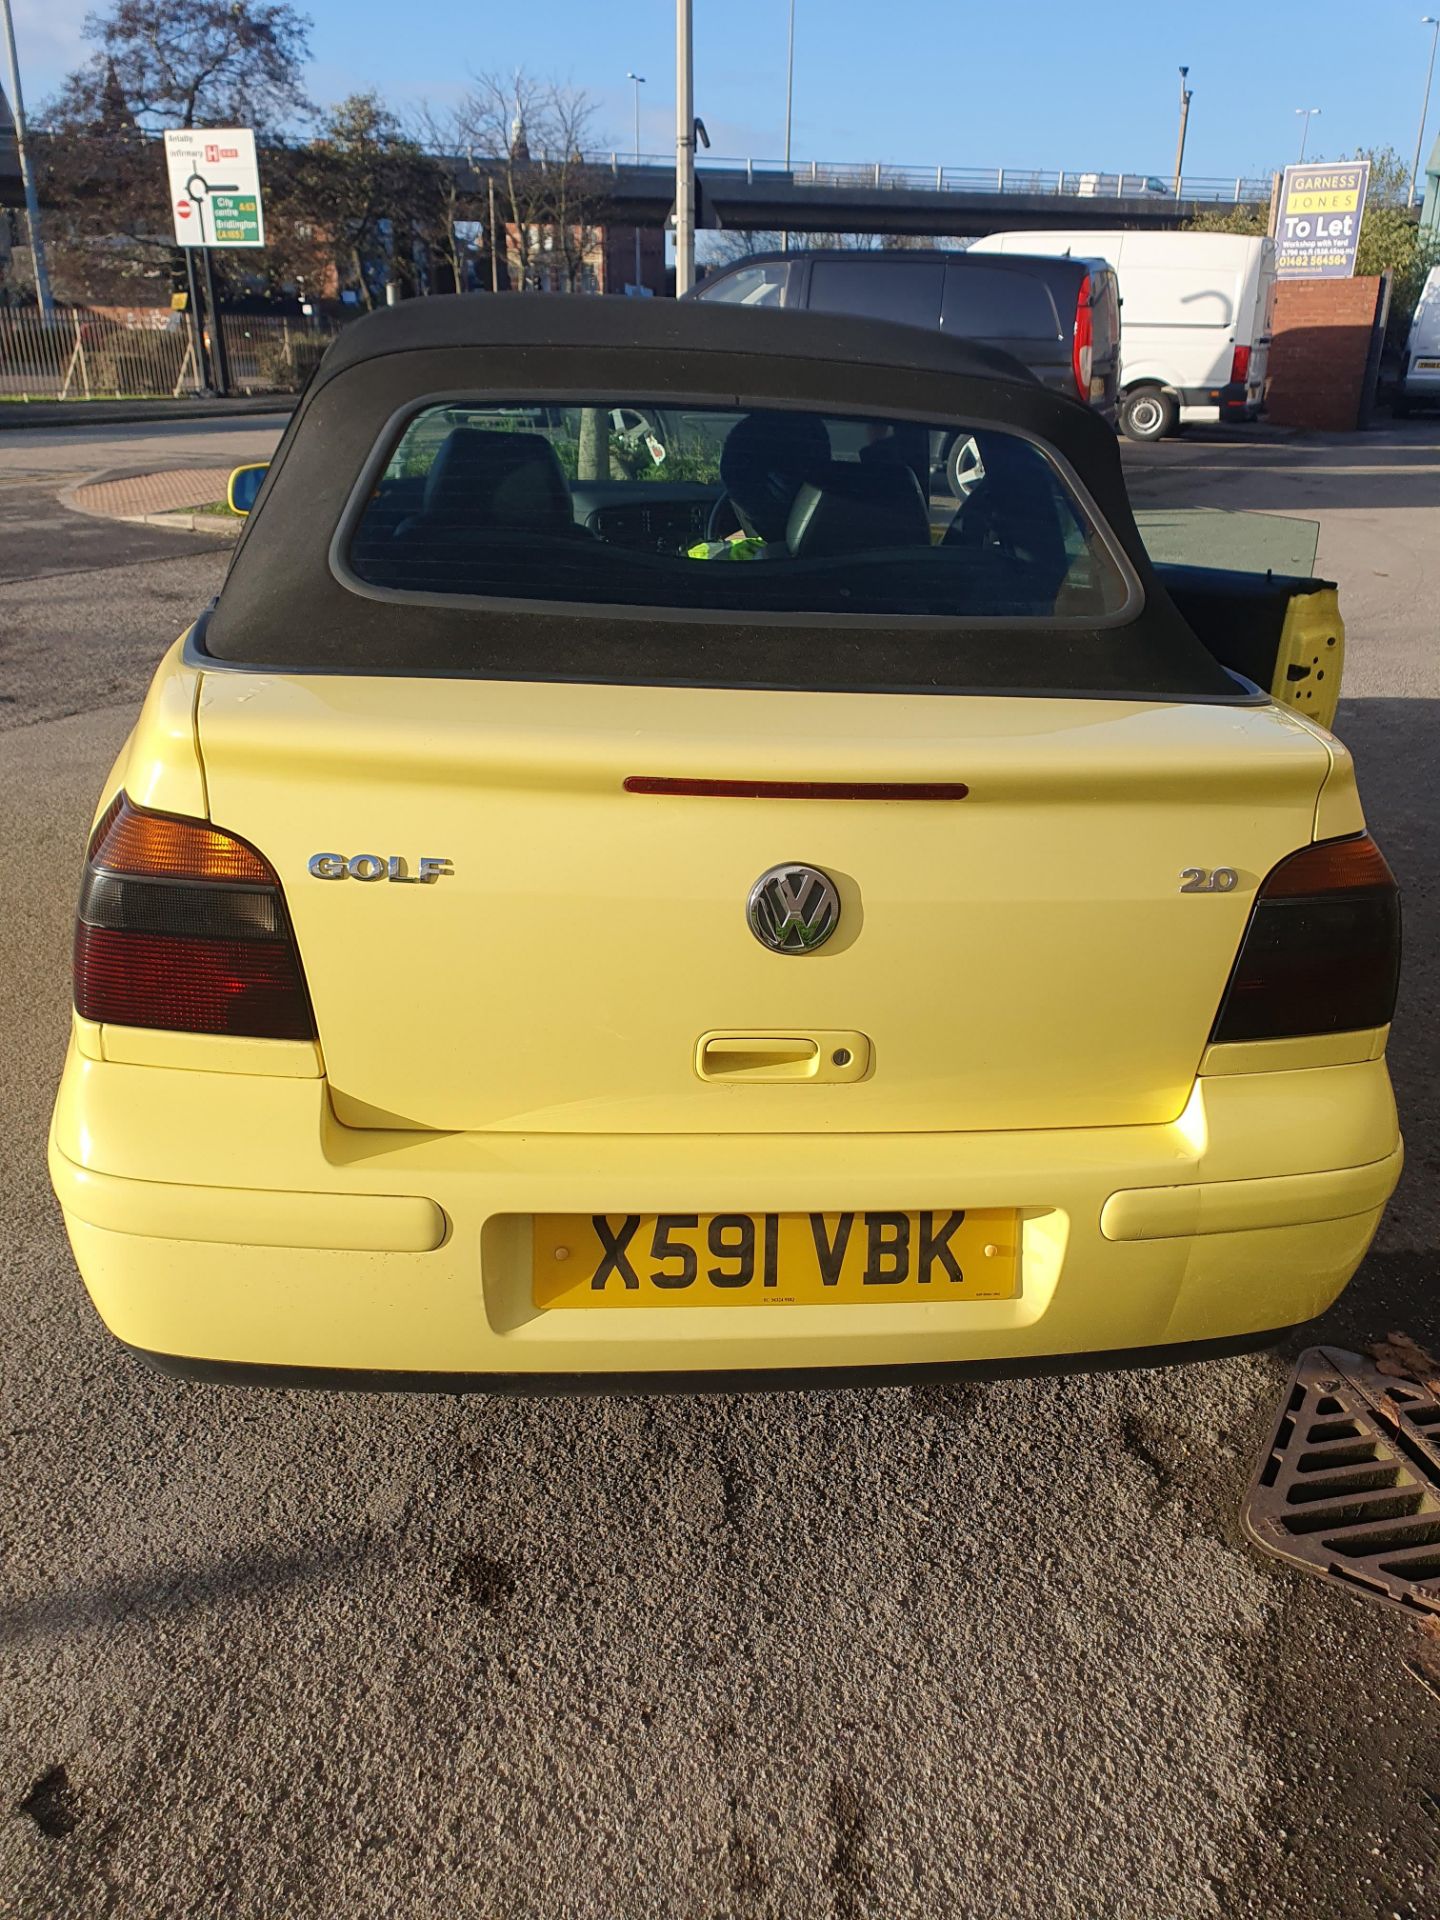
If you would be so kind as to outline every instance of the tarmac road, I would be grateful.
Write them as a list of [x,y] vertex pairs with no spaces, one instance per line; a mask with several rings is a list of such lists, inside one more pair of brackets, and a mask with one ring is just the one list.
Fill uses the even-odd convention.
[[[44,1174],[44,1135],[67,1022],[67,953],[80,848],[100,782],[157,655],[216,584],[225,558],[202,537],[87,521],[82,536],[53,489],[81,471],[140,464],[121,432],[44,449],[30,433],[0,446],[0,818],[5,824],[0,1014],[7,1093],[0,1222],[0,1915],[6,1920],[368,1920],[407,1915],[473,1920],[1030,1920],[1338,1920],[1436,1915],[1440,1701],[1405,1671],[1416,1637],[1403,1619],[1259,1558],[1241,1539],[1235,1514],[1286,1374],[1283,1355],[1164,1371],[950,1388],[574,1402],[275,1394],[174,1384],[147,1373],[105,1335],[83,1296]],[[1370,819],[1407,891],[1407,978],[1391,1051],[1411,1160],[1374,1252],[1321,1334],[1360,1345],[1395,1327],[1440,1340],[1440,1222],[1437,561],[1440,557],[1440,422],[1337,442],[1180,442],[1127,454],[1138,498],[1157,504],[1258,505],[1322,520],[1321,566],[1340,578],[1351,643],[1340,732],[1357,752]],[[150,434],[176,457],[213,462],[209,428]]]

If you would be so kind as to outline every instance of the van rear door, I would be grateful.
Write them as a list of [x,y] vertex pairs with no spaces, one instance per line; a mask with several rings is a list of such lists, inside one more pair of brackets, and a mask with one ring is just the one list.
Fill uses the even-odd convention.
[[1262,408],[1272,329],[1276,285],[1274,242],[1267,237],[1260,241],[1247,261],[1238,301],[1234,341],[1236,352],[1232,360],[1232,377],[1245,385],[1245,412],[1252,416]]

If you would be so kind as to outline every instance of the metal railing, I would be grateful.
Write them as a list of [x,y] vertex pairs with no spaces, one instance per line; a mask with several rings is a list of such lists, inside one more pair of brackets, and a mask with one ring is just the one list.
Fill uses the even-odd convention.
[[296,392],[304,385],[337,330],[331,323],[314,320],[294,320],[286,316],[221,313],[231,389],[242,393]]
[[[59,308],[47,319],[37,309],[0,306],[0,402],[113,398],[174,397],[203,390],[188,317],[165,308],[141,309]],[[240,393],[293,392],[302,387],[333,333],[332,327],[298,323],[284,316],[221,313],[232,390]]]
[[[1132,171],[1059,170],[895,165],[882,162],[794,161],[787,167],[783,161],[750,157],[707,157],[699,164],[701,174],[789,179],[797,188],[820,187],[967,193],[1021,194],[1091,198],[1176,199],[1218,203],[1269,202],[1272,176],[1183,176],[1177,196],[1173,176]],[[584,155],[585,162],[616,174],[638,168],[633,157],[614,151]],[[674,166],[672,154],[642,154],[639,169],[668,169]]]

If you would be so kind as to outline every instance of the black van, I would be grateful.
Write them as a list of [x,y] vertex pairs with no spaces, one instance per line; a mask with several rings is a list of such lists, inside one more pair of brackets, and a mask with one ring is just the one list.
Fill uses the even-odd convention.
[[1102,259],[910,249],[866,252],[836,250],[756,254],[707,277],[694,292],[698,299],[843,312],[944,330],[1004,350],[1030,368],[1045,385],[1081,399],[1115,424],[1120,355],[1120,308],[1116,272]]

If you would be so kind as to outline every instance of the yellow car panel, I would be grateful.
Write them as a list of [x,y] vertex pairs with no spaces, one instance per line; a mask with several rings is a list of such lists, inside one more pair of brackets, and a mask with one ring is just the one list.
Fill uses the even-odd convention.
[[[323,1081],[126,1066],[87,1060],[71,1050],[51,1132],[51,1173],[92,1299],[113,1332],[138,1349],[194,1361],[504,1379],[977,1363],[1004,1366],[1259,1334],[1321,1313],[1353,1272],[1378,1223],[1383,1182],[1368,1185],[1362,1212],[1290,1226],[1268,1224],[1269,1180],[1386,1163],[1398,1175],[1398,1125],[1384,1062],[1199,1080],[1181,1116],[1166,1125],[1014,1133],[771,1136],[760,1144],[744,1137],[443,1134],[348,1129],[337,1122]],[[1018,1290],[1011,1299],[605,1313],[536,1307],[532,1295],[534,1217],[578,1212],[790,1212],[946,1208],[962,1185],[969,1204],[1020,1215]],[[449,1225],[433,1252],[353,1252],[279,1245],[309,1195],[320,1218],[344,1196],[408,1194],[433,1202]],[[1194,1184],[1229,1186],[1240,1209],[1226,1232],[1126,1242],[1106,1240],[1099,1221],[1111,1195]],[[239,1214],[275,1244],[194,1242],[194,1209],[170,1203],[177,1167],[199,1187],[234,1189]],[[78,1178],[86,1168],[141,1185],[152,1233],[116,1232],[87,1222]]]
[[[956,703],[892,695],[860,715],[852,695],[565,685],[453,682],[438,701],[432,681],[207,673],[197,713],[212,818],[263,847],[286,889],[337,1111],[352,1125],[443,1130],[742,1133],[1059,1127],[1163,1122],[1182,1110],[1260,879],[1286,852],[1308,841],[1331,755],[1318,732],[1280,708],[974,698]],[[766,953],[745,925],[745,898],[757,877],[783,856],[834,874],[843,909],[836,938],[799,964]],[[776,1037],[854,1030],[869,1040],[872,1069],[858,1079],[697,1075],[696,1043],[710,1031],[745,1032]],[[970,795],[960,802],[678,798],[624,792],[630,774],[880,780],[965,781]],[[313,878],[306,863],[318,852],[449,858],[454,872],[429,887]],[[1183,866],[1236,870],[1231,893],[1182,893]]]
[[1345,631],[1335,587],[1324,586],[1310,593],[1292,595],[1286,611],[1277,653],[1272,695],[1279,703],[1291,706],[1324,727],[1333,726],[1339,698],[1344,661]]

